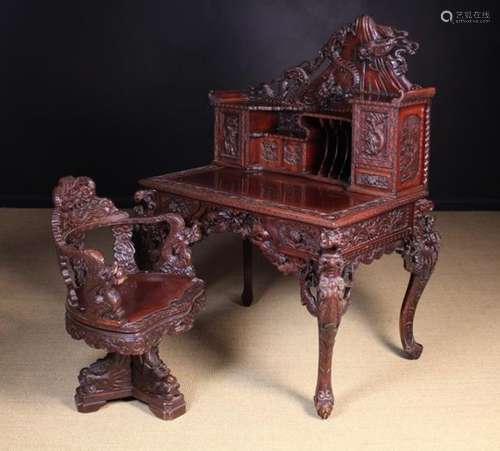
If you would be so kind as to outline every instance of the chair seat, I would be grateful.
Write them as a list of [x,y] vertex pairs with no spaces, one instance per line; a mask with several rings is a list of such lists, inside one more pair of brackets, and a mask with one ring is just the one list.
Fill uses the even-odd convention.
[[121,307],[125,311],[120,321],[103,319],[89,318],[82,311],[68,306],[67,311],[70,318],[80,324],[93,328],[96,332],[100,330],[125,334],[142,333],[160,324],[176,324],[197,311],[204,300],[204,283],[200,279],[155,272],[139,272],[134,274],[129,274],[122,283],[116,286],[121,298]]
[[117,287],[122,299],[122,306],[125,311],[125,320],[130,323],[138,321],[156,312],[164,310],[171,310],[174,317],[177,311],[184,310],[183,306],[191,301],[193,297],[199,293],[203,289],[193,290],[195,281],[188,277],[160,273],[140,272],[135,274],[129,275],[125,281]]

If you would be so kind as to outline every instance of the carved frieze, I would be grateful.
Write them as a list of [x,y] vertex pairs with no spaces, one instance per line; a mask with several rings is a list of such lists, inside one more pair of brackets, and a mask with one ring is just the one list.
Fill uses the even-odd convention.
[[400,181],[403,183],[414,179],[418,173],[419,163],[419,154],[421,126],[421,121],[420,117],[412,113],[404,118],[401,128],[399,143],[400,157]]
[[284,246],[301,251],[305,251],[312,254],[317,254],[319,250],[319,240],[320,232],[319,228],[305,224],[303,224],[287,221],[280,221],[276,223],[277,239],[281,247]]
[[390,178],[387,176],[374,174],[358,173],[356,176],[356,183],[359,185],[364,185],[370,187],[387,190],[390,189]]
[[279,244],[279,238],[273,237],[263,219],[258,215],[227,208],[222,208],[212,207],[207,209],[206,213],[199,218],[200,225],[205,234],[216,233],[228,231],[239,233],[242,237],[247,238],[261,251],[267,259],[278,268],[278,270],[286,274],[297,273],[304,263],[302,260],[288,256],[278,250]]
[[321,246],[326,249],[333,248],[339,248],[342,252],[346,252],[359,246],[368,244],[374,240],[381,239],[410,226],[410,207],[406,205],[377,216],[356,223],[351,225],[331,230],[327,229],[323,230],[321,237]]
[[180,214],[184,218],[190,218],[200,207],[200,202],[198,201],[180,197],[173,195],[161,194],[160,201],[162,211],[165,211]]

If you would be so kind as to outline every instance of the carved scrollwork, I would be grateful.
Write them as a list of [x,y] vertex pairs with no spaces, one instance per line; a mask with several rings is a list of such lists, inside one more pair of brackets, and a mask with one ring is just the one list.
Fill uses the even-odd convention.
[[113,284],[124,275],[126,271],[136,268],[133,262],[133,246],[130,250],[131,229],[117,228],[115,232],[115,262],[110,266],[106,265],[102,254],[96,250],[84,248],[85,235],[84,230],[97,226],[110,217],[120,220],[128,220],[128,214],[117,209],[110,200],[96,196],[95,183],[87,177],[63,177],[53,192],[54,208],[52,219],[52,229],[58,255],[62,277],[68,289],[67,303],[69,307],[87,311],[90,315],[118,321],[122,319],[124,312],[119,294],[114,288]]
[[195,277],[195,271],[191,259],[191,250],[190,245],[200,240],[202,235],[197,223],[190,227],[185,227],[184,221],[179,215],[169,221],[170,229],[168,234],[162,241],[160,253],[161,259],[157,262],[158,266],[158,270],[165,273],[181,275],[189,277]]
[[434,221],[433,216],[429,214],[432,210],[433,206],[432,202],[424,199],[416,202],[415,207],[415,215],[413,232],[409,237],[404,240],[404,246],[397,250],[403,257],[406,270],[417,275],[423,279],[429,279],[437,260],[440,242],[440,235],[433,229]]
[[318,286],[318,294],[317,298],[318,310],[320,307],[321,303],[330,298],[334,297],[343,299],[346,292],[347,285],[343,277],[344,270],[346,266],[344,259],[338,253],[323,253],[319,259],[318,268],[319,275]]
[[301,259],[296,258],[286,255],[278,250],[278,245],[273,238],[272,234],[268,230],[263,220],[257,215],[253,215],[249,213],[227,208],[212,207],[207,209],[206,213],[198,220],[203,231],[207,234],[229,231],[240,234],[244,238],[248,238],[279,271],[286,274],[297,273],[304,263]]
[[322,302],[333,297],[338,298],[342,305],[342,314],[346,311],[350,301],[350,296],[353,280],[353,276],[354,264],[343,259],[339,253],[330,253],[326,252],[321,255],[318,262],[312,261],[305,265],[299,275],[299,279],[301,291],[301,301],[311,315],[317,316]]
[[[360,44],[358,50],[359,59],[368,63],[369,68],[377,73],[388,84],[392,85],[391,87],[405,91],[417,87],[404,78],[408,68],[405,55],[414,55],[418,49],[418,43],[409,41],[407,32],[399,30],[389,27],[376,25],[374,21],[366,16],[357,20],[360,22],[359,29],[365,38]],[[371,80],[368,78],[368,86],[364,86],[366,91],[371,91],[380,87],[379,86],[370,84]]]
[[251,100],[264,103],[299,106],[327,110],[335,107],[336,103],[341,102],[355,95],[366,93],[389,95],[397,95],[402,91],[407,91],[416,87],[405,78],[407,70],[406,55],[413,55],[418,48],[418,44],[407,39],[408,33],[387,26],[379,25],[369,16],[360,16],[354,22],[343,27],[333,34],[313,60],[304,62],[283,72],[278,78],[249,89],[248,94]]
[[115,264],[122,268],[127,273],[133,273],[139,271],[135,261],[135,249],[132,240],[133,225],[125,225],[114,226],[112,229],[114,240],[113,248]]
[[[99,349],[103,349],[125,355],[137,355],[142,354],[158,344],[164,335],[177,335],[186,332],[192,328],[194,320],[194,315],[198,307],[194,307],[190,313],[179,319],[168,322],[161,322],[149,328],[146,334],[138,333],[127,333],[107,332],[80,323],[74,320],[68,315],[66,315],[66,329],[70,336],[76,340],[83,340],[90,346]],[[200,301],[200,307],[203,303],[203,297]]]
[[[113,214],[120,215],[124,217],[129,217],[126,213],[117,209],[109,199],[97,197],[95,184],[89,177],[73,177],[70,176],[61,178],[57,186],[53,192],[53,200],[55,208],[57,214],[53,216],[52,223],[56,233],[56,238],[62,241],[66,240],[74,246],[77,247],[81,245],[82,232],[77,229],[80,225],[96,222]],[[74,229],[76,233],[74,237],[71,236]]]
[[158,206],[157,198],[159,194],[154,190],[140,190],[135,192],[134,197],[134,211],[137,216],[153,216]]
[[[314,60],[304,62],[287,70],[279,77],[271,81],[249,89],[249,94],[252,99],[261,101],[308,105],[318,105],[325,109],[334,101],[345,98],[352,95],[352,89],[359,88],[360,76],[359,71],[355,64],[341,56],[342,50],[347,37],[355,34],[355,24],[350,24],[343,27],[331,36],[327,43],[323,46]],[[331,63],[331,67],[321,70],[327,61]],[[320,82],[320,88],[315,92],[313,88]]]

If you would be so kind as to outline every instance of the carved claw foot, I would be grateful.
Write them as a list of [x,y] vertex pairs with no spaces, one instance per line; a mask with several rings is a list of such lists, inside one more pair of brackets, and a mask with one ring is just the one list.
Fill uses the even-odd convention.
[[315,395],[314,400],[315,407],[318,414],[322,419],[326,419],[330,416],[333,409],[334,403],[334,399],[331,390],[327,389],[325,390],[321,390]]
[[133,396],[149,405],[151,411],[160,418],[166,420],[172,420],[185,413],[186,409],[184,398],[182,394],[179,390],[179,384],[168,368],[162,361],[159,356],[157,346],[147,353],[133,358],[132,365]]
[[76,407],[79,412],[87,413],[96,411],[110,400],[123,398],[131,396],[132,392],[130,362],[130,357],[121,355],[116,353],[108,353],[105,358],[99,359],[88,367],[82,369],[78,377],[80,385],[76,388],[75,399]]

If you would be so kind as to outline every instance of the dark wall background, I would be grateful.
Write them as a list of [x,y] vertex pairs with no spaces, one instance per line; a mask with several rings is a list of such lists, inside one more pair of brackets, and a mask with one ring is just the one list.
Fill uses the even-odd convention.
[[[0,206],[50,206],[50,191],[60,176],[85,174],[94,178],[101,194],[123,200],[136,189],[136,180],[143,177],[205,164],[211,160],[212,117],[207,98],[209,89],[240,88],[272,78],[286,68],[313,56],[334,30],[363,13],[371,14],[378,22],[409,31],[410,37],[421,44],[419,52],[409,59],[409,79],[422,85],[436,85],[438,93],[433,105],[432,126],[431,194],[441,208],[500,209],[500,192],[498,135],[499,123],[494,110],[498,97],[497,71],[494,65],[499,55],[498,23],[500,19],[496,3],[472,0],[465,2],[336,0],[270,1],[259,0],[207,1],[126,0],[118,1],[44,1],[2,0],[0,6],[2,65],[0,88],[2,175],[0,185]],[[490,12],[491,24],[445,24],[439,19],[442,9]]]

